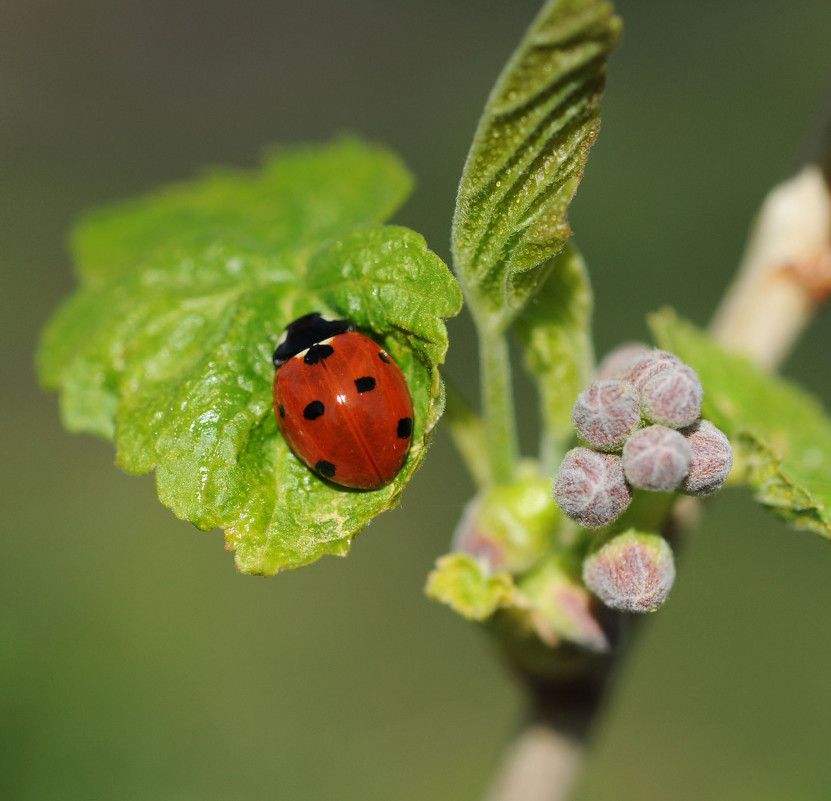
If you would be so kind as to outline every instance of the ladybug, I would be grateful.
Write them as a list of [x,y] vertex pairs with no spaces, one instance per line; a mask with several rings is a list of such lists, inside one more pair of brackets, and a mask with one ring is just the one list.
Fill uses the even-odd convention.
[[391,482],[405,461],[413,433],[413,404],[404,376],[388,352],[345,320],[329,320],[316,312],[299,318],[287,326],[272,357],[276,371],[273,387],[275,411],[282,435],[297,457],[320,476],[343,487],[364,490],[377,489]]

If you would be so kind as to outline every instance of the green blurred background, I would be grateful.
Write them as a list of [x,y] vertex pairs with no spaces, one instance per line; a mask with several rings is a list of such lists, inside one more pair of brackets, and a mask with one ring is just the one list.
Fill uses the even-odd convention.
[[[74,284],[64,242],[80,210],[191,176],[208,162],[251,166],[268,143],[325,139],[345,128],[392,145],[415,171],[419,187],[396,221],[416,228],[445,258],[456,184],[479,111],[490,86],[539,4],[526,0],[280,3],[252,0],[3,0],[0,4],[0,351],[3,359],[2,470],[5,527],[0,601],[0,799],[26,799],[240,799],[478,799],[520,715],[523,701],[478,631],[422,596],[422,582],[435,557],[442,553],[471,486],[443,431],[398,509],[381,517],[357,542],[348,560],[325,559],[311,568],[267,580],[238,576],[217,532],[200,533],[159,505],[150,478],[134,479],[114,469],[110,444],[61,431],[55,398],[39,393],[31,366],[39,328]],[[598,351],[645,333],[643,314],[667,303],[705,324],[741,253],[749,221],[766,189],[789,174],[831,70],[831,2],[629,0],[618,3],[627,25],[623,45],[613,58],[602,133],[570,217],[596,283]],[[584,779],[580,797],[597,801],[716,799],[824,799],[831,798],[830,549],[816,537],[784,529],[735,490],[708,503],[701,530],[690,540],[671,602],[646,622],[637,648],[624,663]],[[828,317],[814,324],[785,369],[829,402]],[[449,371],[460,384],[476,382],[475,349],[469,321],[453,321]],[[530,386],[521,379],[517,389],[524,420],[534,416]]]

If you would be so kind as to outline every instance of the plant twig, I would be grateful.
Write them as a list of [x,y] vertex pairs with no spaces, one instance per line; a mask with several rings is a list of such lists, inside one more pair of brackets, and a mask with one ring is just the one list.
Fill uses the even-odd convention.
[[831,78],[827,83],[825,91],[820,101],[812,124],[805,138],[797,163],[799,167],[811,164],[818,164],[822,170],[827,184],[831,187]]
[[611,662],[605,659],[596,665],[599,670],[590,670],[582,678],[569,681],[545,681],[531,677],[522,676],[531,694],[529,719],[509,747],[496,778],[484,801],[566,801],[578,777],[585,755],[585,743],[605,693]]
[[486,801],[566,801],[579,772],[584,758],[583,742],[570,738],[550,726],[542,724],[529,724],[511,745],[493,787],[486,797]]
[[818,309],[831,295],[831,195],[821,169],[815,164],[804,167],[797,175],[774,188],[765,199],[754,226],[739,270],[711,325],[711,332],[725,346],[744,353],[763,368],[776,371]]

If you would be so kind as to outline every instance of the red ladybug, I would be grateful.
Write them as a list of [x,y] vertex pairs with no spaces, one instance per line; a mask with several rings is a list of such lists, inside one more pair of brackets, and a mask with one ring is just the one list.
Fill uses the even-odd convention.
[[389,354],[370,338],[354,330],[354,326],[346,320],[329,320],[315,312],[295,320],[286,329],[273,355],[276,372],[274,383],[274,401],[279,427],[286,441],[298,458],[319,475],[338,485],[361,490],[377,489],[389,483],[404,463],[411,441],[413,429],[413,404],[404,376]]

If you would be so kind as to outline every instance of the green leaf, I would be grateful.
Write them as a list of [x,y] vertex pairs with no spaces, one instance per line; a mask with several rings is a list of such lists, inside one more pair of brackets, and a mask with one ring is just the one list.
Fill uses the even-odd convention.
[[424,259],[425,242],[421,236],[403,228],[360,228],[331,242],[311,259],[307,281],[308,288],[330,306],[338,309],[358,326],[370,330],[394,329],[401,332],[412,349],[427,363],[441,362],[448,344],[443,319],[457,314],[462,303],[459,285],[437,257]]
[[734,445],[738,465],[744,468],[744,478],[756,492],[757,499],[771,511],[800,529],[812,531],[831,539],[831,420],[817,400],[791,382],[763,372],[744,357],[723,351],[713,340],[668,309],[650,317],[650,325],[660,346],[675,353],[698,372],[704,388],[703,416],[724,430]]
[[[397,210],[412,190],[412,177],[392,151],[366,145],[354,137],[343,137],[328,147],[305,146],[273,149],[258,173],[228,168],[211,168],[204,179],[171,186],[145,197],[124,202],[88,214],[75,231],[72,240],[76,266],[87,284],[106,281],[137,268],[146,269],[148,258],[158,249],[178,248],[184,256],[206,251],[217,242],[223,242],[233,253],[266,255],[270,270],[301,271],[309,248],[356,225],[385,221]],[[234,278],[234,267],[218,261],[218,279]],[[207,279],[207,265],[194,263],[191,269]]]
[[525,366],[538,383],[543,421],[543,462],[553,470],[575,437],[569,414],[576,398],[589,381],[593,365],[593,351],[590,332],[592,309],[592,295],[583,259],[573,246],[568,245],[555,257],[551,273],[540,291],[517,321],[515,330],[525,350]]
[[[258,173],[216,175],[96,214],[83,224],[75,241],[84,285],[57,313],[45,331],[38,359],[43,384],[60,390],[66,427],[114,438],[118,464],[131,474],[155,470],[159,498],[179,516],[204,529],[223,528],[241,571],[266,575],[306,564],[325,554],[346,554],[355,535],[377,514],[396,505],[401,491],[423,458],[429,435],[443,409],[443,388],[437,371],[448,345],[442,318],[458,313],[461,291],[440,259],[428,250],[422,237],[408,229],[377,225],[404,198],[410,178],[389,152],[349,139],[323,147],[278,152]],[[349,318],[391,352],[407,379],[415,407],[414,434],[407,462],[391,484],[372,493],[338,489],[318,478],[297,460],[279,434],[273,409],[271,355],[280,333],[290,321],[312,310]]]
[[483,621],[490,617],[500,607],[513,605],[515,598],[515,590],[512,578],[508,573],[487,574],[479,562],[471,556],[461,553],[450,553],[438,559],[434,570],[429,574],[425,591],[428,597],[450,606],[453,610],[470,620]]
[[487,319],[494,328],[504,330],[537,290],[550,268],[550,258],[559,252],[571,231],[566,220],[568,205],[582,177],[584,166],[599,127],[599,101],[605,82],[607,57],[618,41],[621,24],[610,3],[597,0],[549,0],[542,9],[495,85],[477,130],[461,179],[453,227],[452,245],[455,269],[468,295],[475,316]]

